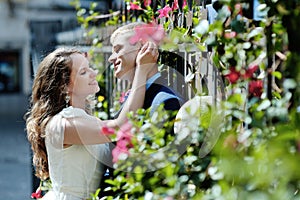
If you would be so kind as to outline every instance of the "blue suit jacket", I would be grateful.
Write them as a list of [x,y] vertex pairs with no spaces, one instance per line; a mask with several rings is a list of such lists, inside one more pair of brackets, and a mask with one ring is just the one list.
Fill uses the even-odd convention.
[[159,77],[153,82],[147,90],[146,90],[144,103],[143,108],[146,109],[150,108],[151,109],[150,113],[153,113],[157,107],[163,103],[164,105],[164,109],[167,110],[174,111],[179,110],[179,109],[184,102],[184,99],[178,94],[169,87],[167,85],[167,81],[165,80],[161,77]]

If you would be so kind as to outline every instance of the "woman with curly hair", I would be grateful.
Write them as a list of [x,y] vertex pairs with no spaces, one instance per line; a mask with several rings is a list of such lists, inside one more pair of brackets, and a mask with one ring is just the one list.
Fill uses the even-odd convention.
[[[110,140],[102,131],[103,126],[111,127],[115,128],[123,124],[126,120],[126,114],[130,111],[135,111],[143,105],[145,90],[145,85],[149,72],[154,65],[158,55],[157,49],[153,43],[147,43],[143,45],[138,45],[133,51],[138,52],[134,80],[132,84],[133,88],[125,104],[123,111],[117,119],[111,120],[103,121],[92,115],[92,101],[90,97],[95,95],[100,89],[96,80],[97,71],[91,68],[87,59],[84,54],[75,49],[68,49],[62,48],[58,49],[46,56],[40,64],[33,83],[31,99],[31,108],[26,114],[26,124],[27,134],[33,153],[33,163],[36,172],[36,176],[43,180],[50,178],[52,185],[51,199],[60,200],[70,200],[85,199],[89,198],[91,193],[94,193],[98,186],[103,173],[101,169],[101,162],[105,162],[104,160],[106,156],[110,155],[108,144]],[[129,52],[128,56],[134,55]]]

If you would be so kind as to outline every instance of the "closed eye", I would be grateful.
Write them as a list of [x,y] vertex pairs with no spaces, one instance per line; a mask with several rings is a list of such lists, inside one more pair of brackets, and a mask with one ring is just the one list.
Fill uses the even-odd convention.
[[116,45],[114,48],[114,52],[117,53],[119,53],[120,49],[121,51],[122,46],[120,45]]
[[80,75],[82,75],[86,74],[86,70],[84,69],[80,71]]

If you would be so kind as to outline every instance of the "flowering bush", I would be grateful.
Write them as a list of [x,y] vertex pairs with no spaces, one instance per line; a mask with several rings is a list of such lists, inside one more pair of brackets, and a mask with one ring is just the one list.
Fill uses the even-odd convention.
[[[257,21],[248,16],[249,11],[249,3],[242,1],[219,1],[216,20],[210,24],[203,16],[203,8],[194,4],[176,0],[167,2],[164,6],[151,7],[151,1],[129,1],[130,9],[137,11],[141,14],[133,19],[162,25],[169,38],[160,46],[165,51],[175,51],[183,47],[189,54],[195,46],[198,51],[210,50],[212,54],[212,62],[221,74],[225,84],[226,98],[218,103],[201,106],[187,106],[183,109],[185,117],[169,122],[169,114],[160,109],[151,117],[147,111],[141,110],[135,115],[131,114],[129,121],[123,129],[115,131],[121,140],[114,151],[115,171],[115,179],[106,181],[112,186],[104,189],[113,191],[116,196],[107,199],[258,199],[299,199],[299,182],[300,174],[298,168],[299,161],[300,121],[299,101],[300,95],[300,53],[298,32],[300,26],[299,1],[291,0],[263,1],[259,8],[267,14]],[[195,91],[196,99],[200,93],[195,86],[195,78],[199,71],[193,65],[186,79]],[[155,35],[156,29],[150,28],[146,35],[139,33],[137,39]],[[181,123],[180,131],[175,134],[168,134],[173,128],[174,123]],[[161,35],[159,30],[157,35]]]

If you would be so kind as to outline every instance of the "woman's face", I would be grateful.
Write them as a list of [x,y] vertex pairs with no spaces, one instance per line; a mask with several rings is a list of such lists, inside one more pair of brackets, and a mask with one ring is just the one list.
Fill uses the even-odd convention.
[[109,58],[108,61],[112,63],[114,66],[114,76],[119,79],[132,81],[134,76],[135,69],[136,63],[136,59],[139,49],[139,45],[131,45],[129,41],[130,35],[131,34],[120,34],[122,33],[118,34],[115,39],[112,43],[112,54]]
[[75,53],[70,56],[72,58],[73,66],[72,64],[71,77],[71,81],[69,87],[69,92],[71,93],[72,97],[76,96],[80,97],[85,98],[89,95],[97,93],[100,89],[98,83],[96,79],[97,71],[91,68],[90,68],[88,60],[85,56],[79,53]]

